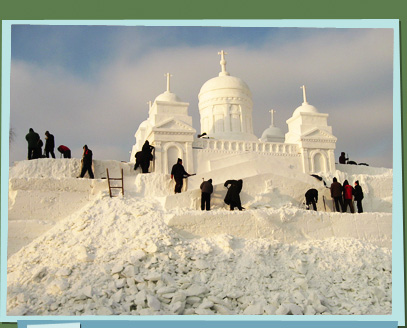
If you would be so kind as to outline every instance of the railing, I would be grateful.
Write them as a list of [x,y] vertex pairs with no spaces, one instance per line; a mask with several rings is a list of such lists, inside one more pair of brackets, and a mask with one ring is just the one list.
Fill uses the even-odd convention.
[[234,152],[238,152],[251,151],[261,153],[276,154],[297,155],[299,154],[298,145],[294,144],[277,143],[267,142],[244,141],[236,140],[225,140],[207,139],[202,138],[198,139],[195,139],[192,146],[195,149],[212,150]]

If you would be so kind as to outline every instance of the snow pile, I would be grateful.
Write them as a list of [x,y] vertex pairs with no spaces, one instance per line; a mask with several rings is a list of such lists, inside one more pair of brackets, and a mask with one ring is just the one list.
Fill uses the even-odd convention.
[[[311,212],[299,207],[301,200],[299,191],[289,191],[292,180],[273,175],[259,184],[256,177],[245,179],[242,197],[246,212],[228,212],[221,203],[221,185],[216,186],[218,196],[214,195],[214,210],[207,212],[195,211],[200,191],[193,190],[174,196],[169,176],[152,174],[136,175],[129,164],[97,162],[100,178],[107,165],[116,176],[119,169],[125,168],[125,196],[113,198],[108,197],[106,180],[73,179],[77,171],[67,160],[39,160],[20,163],[10,170],[10,194],[15,196],[9,209],[22,225],[28,212],[33,217],[42,215],[45,222],[52,221],[53,227],[47,226],[41,235],[8,258],[7,294],[7,315],[185,315],[240,314],[298,315],[331,314],[391,314],[392,267],[391,266],[391,214],[387,210],[371,212],[360,214],[321,212]],[[50,181],[56,181],[53,193],[66,192],[65,196],[87,192],[87,198],[78,209],[71,208],[70,212],[55,212],[55,207],[31,207],[31,211],[20,209],[18,205],[39,194],[46,199]],[[378,197],[384,193],[375,189],[377,185],[388,186],[391,176],[390,170],[376,171],[369,173],[341,171],[344,176],[365,181],[369,186],[365,192],[366,204],[372,194],[386,205],[390,200]],[[296,187],[322,183],[309,176],[295,180]],[[9,229],[10,243],[17,237]],[[60,206],[64,200],[62,196],[54,201]],[[181,206],[189,196],[189,207]],[[32,183],[38,191],[30,190]],[[20,189],[13,189],[18,183]],[[271,197],[269,202],[264,195]]]

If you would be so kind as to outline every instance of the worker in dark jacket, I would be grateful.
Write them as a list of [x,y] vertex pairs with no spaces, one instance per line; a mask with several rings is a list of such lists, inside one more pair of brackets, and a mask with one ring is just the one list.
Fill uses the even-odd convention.
[[55,158],[54,148],[55,148],[54,136],[47,131],[45,133],[45,139],[46,139],[45,143],[45,147],[44,149],[46,158],[49,158],[49,154],[50,156],[51,154],[52,158]]
[[363,213],[362,200],[364,198],[363,191],[360,185],[359,186],[359,181],[355,181],[354,194],[354,199],[357,203],[358,214],[359,213]]
[[203,181],[200,187],[202,193],[201,196],[201,210],[207,209],[205,210],[209,211],[210,209],[210,198],[213,191],[212,179],[207,180],[209,181]]
[[39,159],[37,158],[42,158],[43,156],[42,148],[43,146],[43,141],[40,139],[39,138],[37,145],[37,146],[34,151],[33,154],[34,154],[34,158]]
[[352,199],[353,195],[353,187],[350,185],[349,184],[347,180],[345,180],[343,184],[343,192],[344,204],[344,208],[343,212],[346,212],[347,210],[347,206],[349,205],[352,214],[353,212],[354,214],[354,207]]
[[313,210],[317,211],[317,207],[316,204],[318,201],[318,191],[315,189],[310,189],[305,193],[306,203],[307,209],[309,209],[311,203],[313,206]]
[[92,169],[92,156],[93,156],[92,152],[88,147],[87,145],[84,145],[83,149],[84,149],[82,161],[82,167],[80,176],[82,179],[87,171],[89,173],[89,177],[93,180],[94,176]]
[[227,205],[230,205],[230,210],[234,210],[236,206],[240,211],[244,209],[241,205],[240,194],[240,193],[242,189],[243,182],[240,178],[240,180],[227,180],[224,184],[224,186],[229,189],[228,190],[226,195],[224,201]]
[[141,164],[142,172],[144,173],[148,173],[150,163],[153,159],[152,151],[154,150],[154,147],[150,145],[148,140],[146,140],[142,148],[142,157]]
[[345,153],[346,152],[341,152],[341,154],[339,158],[339,163],[342,164],[346,164],[346,161],[350,159],[348,158],[346,158]]
[[171,179],[175,179],[175,190],[174,188],[175,193],[181,193],[181,191],[183,184],[183,179],[188,177],[192,174],[188,174],[185,170],[182,164],[182,159],[178,158],[177,163],[178,164],[173,165],[171,172]]
[[341,184],[338,182],[337,181],[336,177],[333,178],[333,183],[332,183],[330,188],[331,194],[331,196],[334,201],[337,213],[338,212],[342,212],[343,210],[343,206],[342,189],[343,189]]
[[29,160],[37,158],[36,156],[36,152],[38,147],[38,143],[40,139],[39,134],[35,132],[31,127],[29,130],[29,132],[26,136],[26,139],[28,143],[28,155],[27,159]]
[[56,149],[62,154],[60,155],[64,157],[65,158],[71,158],[71,151],[67,146],[61,145]]

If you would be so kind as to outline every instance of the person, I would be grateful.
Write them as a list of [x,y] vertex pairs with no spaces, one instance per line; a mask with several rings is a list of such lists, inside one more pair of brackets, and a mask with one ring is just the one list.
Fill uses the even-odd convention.
[[152,151],[154,150],[154,147],[150,145],[148,140],[146,140],[142,148],[142,156],[141,160],[140,165],[142,169],[142,173],[148,173],[148,170],[150,165],[150,161],[154,160],[153,159]]
[[354,199],[357,203],[358,214],[359,213],[363,213],[362,200],[364,198],[363,191],[360,185],[359,184],[359,180],[355,181],[354,194]]
[[87,145],[84,145],[83,149],[84,149],[82,161],[82,167],[80,176],[82,179],[87,171],[89,174],[90,179],[93,179],[94,177],[92,169],[92,156],[93,156],[92,152],[88,147]]
[[47,131],[45,133],[45,139],[46,139],[45,143],[45,147],[44,149],[46,158],[49,158],[49,154],[50,156],[51,154],[52,158],[55,158],[54,148],[55,148],[54,136]]
[[342,164],[346,164],[346,161],[350,159],[348,158],[346,158],[345,153],[346,152],[341,152],[341,154],[339,158],[339,163]]
[[191,176],[191,174],[188,174],[185,170],[182,164],[182,159],[178,158],[177,163],[172,167],[171,174],[171,179],[175,179],[175,190],[174,188],[175,193],[181,193],[181,191],[183,184],[183,179],[187,177]]
[[30,128],[28,133],[25,138],[26,138],[28,145],[28,155],[27,159],[29,160],[37,158],[36,157],[36,150],[38,146],[38,142],[40,139],[39,134],[35,132],[32,128]]
[[212,179],[207,180],[209,181],[203,181],[200,187],[202,193],[201,194],[201,210],[207,209],[205,210],[209,211],[210,209],[210,198],[213,191]]
[[39,159],[37,158],[42,158],[43,156],[42,148],[43,146],[43,142],[40,138],[37,143],[37,146],[34,151],[34,158]]
[[351,213],[354,213],[354,208],[352,199],[353,191],[353,187],[350,185],[349,184],[347,180],[345,180],[343,184],[343,189],[344,207],[343,212],[347,212],[347,206],[349,205]]
[[[336,211],[339,212],[343,211],[343,207],[342,190],[342,185],[338,182],[336,177],[333,178],[333,183],[332,183],[330,188],[331,194],[331,196],[335,203]],[[339,206],[340,204],[340,208]]]
[[307,209],[309,209],[311,203],[313,206],[313,210],[317,212],[317,208],[316,204],[318,201],[318,192],[316,189],[312,188],[313,189],[309,189],[305,194],[306,202]]
[[243,183],[244,182],[240,179],[241,180],[227,180],[224,184],[224,186],[229,189],[228,190],[226,195],[224,201],[227,205],[230,205],[230,210],[234,210],[235,206],[236,207],[241,211],[244,209],[241,205],[240,195],[239,195],[242,189]]
[[61,153],[61,157],[63,155],[64,158],[71,158],[71,151],[67,146],[61,145],[56,149]]

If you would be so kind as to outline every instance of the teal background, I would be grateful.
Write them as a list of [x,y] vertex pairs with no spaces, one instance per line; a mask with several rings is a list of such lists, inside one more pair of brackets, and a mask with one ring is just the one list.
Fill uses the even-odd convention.
[[[1,0],[0,5],[0,20],[64,20],[79,19],[83,20],[160,19],[223,19],[362,19],[400,19],[401,59],[401,86],[402,104],[401,121],[403,132],[406,128],[406,118],[404,114],[406,91],[403,87],[407,78],[407,59],[405,55],[407,51],[407,4],[406,0],[370,1],[368,7],[366,2],[344,0],[340,2],[332,2],[316,0],[287,0],[283,2],[273,2],[264,0],[244,1],[239,0],[231,1],[209,0],[203,2],[189,1],[167,1],[157,0],[143,3],[133,0],[118,0],[114,1],[100,0],[73,0],[69,1],[41,0],[21,0],[12,2],[7,0]],[[209,323],[214,326],[226,326],[227,322],[219,321]],[[0,327],[17,327],[17,324],[0,323]],[[141,322],[137,323],[133,322],[132,326],[146,325]],[[310,327],[315,325],[310,322],[302,325]],[[332,322],[325,325],[331,327],[337,326]],[[354,326],[355,322],[348,321],[348,326]],[[244,326],[250,326],[253,322],[247,321]],[[189,322],[188,327],[192,324],[196,326],[198,322]],[[270,323],[263,323],[264,326],[273,327]],[[403,142],[402,147],[403,155],[406,146]],[[233,326],[241,326],[237,321]],[[406,178],[403,174],[403,187]],[[403,203],[406,203],[405,191]],[[318,326],[325,326],[321,321]],[[169,325],[163,321],[161,325]],[[289,327],[284,324],[279,327]],[[399,124],[395,119],[394,124]],[[394,323],[389,326],[395,327]]]

